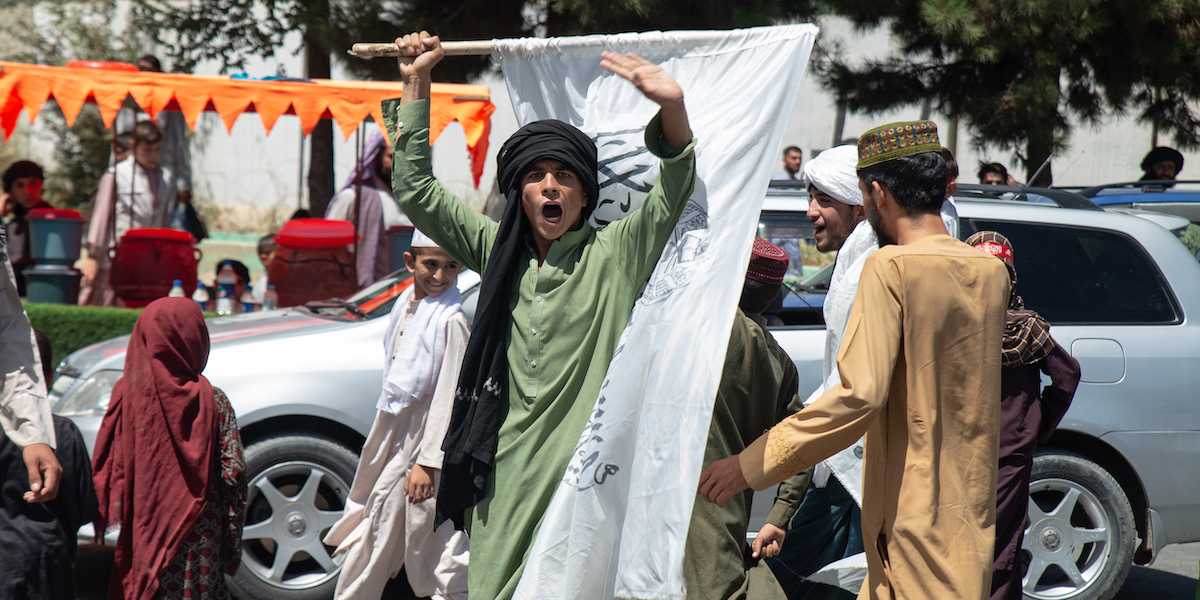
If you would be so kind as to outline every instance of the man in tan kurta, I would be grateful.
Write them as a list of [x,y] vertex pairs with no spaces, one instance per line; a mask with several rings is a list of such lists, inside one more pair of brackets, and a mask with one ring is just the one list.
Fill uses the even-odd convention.
[[934,125],[930,122],[892,124],[869,132],[860,138],[858,171],[869,219],[883,247],[866,261],[838,361],[841,382],[797,414],[777,425],[737,456],[715,463],[701,475],[700,494],[719,504],[740,488],[764,489],[835,454],[866,433],[862,523],[869,573],[858,598],[982,599],[988,597],[994,537],[998,418],[997,394],[1000,390],[1000,348],[1009,284],[1003,263],[972,255],[972,248],[947,235],[938,211],[946,178]]

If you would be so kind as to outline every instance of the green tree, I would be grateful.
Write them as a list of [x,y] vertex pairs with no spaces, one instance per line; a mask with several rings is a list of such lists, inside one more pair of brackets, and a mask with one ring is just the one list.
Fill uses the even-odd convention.
[[[1171,135],[1173,143],[1183,148],[1200,148],[1200,116],[1187,104],[1200,96],[1200,1],[1191,0],[843,0],[835,9],[865,29],[886,25],[899,46],[899,54],[856,66],[834,58],[824,81],[850,109],[870,114],[928,101],[942,113],[964,119],[977,147],[993,146],[1016,152],[1030,177],[1044,161],[1068,145],[1073,119],[1088,125],[1100,124],[1106,116],[1136,110],[1139,120]],[[1038,183],[1049,183],[1049,168]]]
[[[13,9],[21,12],[10,13],[1,33],[9,42],[1,56],[4,60],[61,66],[73,59],[132,62],[136,54],[135,48],[125,40],[111,35],[116,0],[75,0],[70,2],[52,1],[35,2]],[[46,175],[45,198],[56,206],[70,208],[85,207],[93,196],[97,182],[108,166],[111,137],[104,125],[98,109],[93,105],[84,105],[72,128],[67,126],[61,112],[55,104],[48,104],[40,115],[54,139],[54,168]],[[35,7],[39,19],[34,22]]]

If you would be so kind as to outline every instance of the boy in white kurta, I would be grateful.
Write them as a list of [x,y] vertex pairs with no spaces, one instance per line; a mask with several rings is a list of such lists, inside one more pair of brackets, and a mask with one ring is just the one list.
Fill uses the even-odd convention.
[[434,531],[434,499],[443,459],[441,447],[450,417],[455,387],[469,335],[469,325],[461,310],[461,297],[455,283],[461,265],[419,231],[404,257],[408,269],[414,273],[414,284],[395,302],[384,341],[385,363],[383,389],[373,427],[364,446],[343,517],[329,530],[324,543],[338,546],[335,554],[346,553],[334,598],[378,599],[387,583],[404,566],[412,589],[418,597],[467,598],[468,539],[449,522]]
[[169,216],[174,209],[176,193],[174,177],[170,171],[158,164],[162,151],[162,134],[153,122],[145,121],[134,126],[132,155],[107,170],[100,180],[94,200],[86,241],[88,256],[81,268],[84,275],[78,301],[80,306],[122,306],[111,284],[111,268],[108,253],[130,229],[169,227]]

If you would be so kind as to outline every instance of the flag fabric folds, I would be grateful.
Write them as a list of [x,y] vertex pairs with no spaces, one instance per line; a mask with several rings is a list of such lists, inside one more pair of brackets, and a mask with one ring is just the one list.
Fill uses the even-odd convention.
[[695,189],[621,337],[593,412],[541,525],[516,593],[516,598],[591,598],[684,599],[683,550],[699,477],[724,356],[761,206],[787,121],[818,30],[814,25],[801,24],[727,31],[667,32],[493,41],[493,57],[502,67],[519,124],[552,117],[574,124],[594,139],[599,150],[600,198],[591,223],[600,227],[637,209],[657,176],[657,161],[643,146],[644,129],[657,110],[631,83],[599,67],[600,51],[632,52],[660,65],[680,83],[697,142],[697,180]]

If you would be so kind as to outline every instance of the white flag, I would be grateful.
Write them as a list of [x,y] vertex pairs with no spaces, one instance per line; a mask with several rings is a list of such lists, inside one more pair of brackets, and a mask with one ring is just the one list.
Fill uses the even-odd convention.
[[696,187],[622,335],[591,416],[542,523],[514,597],[522,599],[682,599],[685,595],[682,567],[683,552],[727,344],[763,200],[788,118],[818,30],[813,25],[791,25],[729,31],[661,32],[549,39],[496,40],[492,54],[502,67],[520,124],[550,117],[574,124],[598,144],[601,193],[592,221],[601,226],[636,209],[656,179],[658,160],[643,147],[644,127],[659,109],[629,82],[599,67],[600,51],[633,52],[662,66],[682,87],[691,125],[698,141]]

